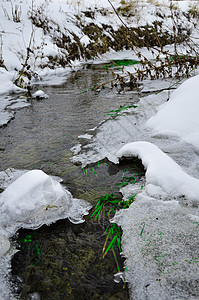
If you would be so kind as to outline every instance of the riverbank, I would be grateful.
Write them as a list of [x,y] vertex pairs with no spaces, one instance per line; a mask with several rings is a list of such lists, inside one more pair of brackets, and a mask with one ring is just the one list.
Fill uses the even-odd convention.
[[[198,249],[195,247],[198,236],[198,199],[195,190],[198,180],[198,124],[195,112],[198,111],[196,85],[190,80],[172,96],[170,90],[186,79],[182,76],[197,74],[196,66],[190,57],[197,48],[197,2],[189,1],[161,1],[161,5],[153,1],[114,2],[114,8],[110,3],[103,1],[93,3],[61,3],[57,1],[32,1],[32,6],[26,0],[22,8],[17,1],[13,3],[2,1],[1,63],[0,76],[2,80],[1,101],[2,110],[1,125],[7,124],[13,117],[16,112],[16,119],[1,130],[1,145],[0,150],[3,169],[10,167],[21,169],[43,169],[49,174],[64,177],[64,183],[76,197],[91,201],[100,197],[105,188],[112,186],[115,172],[123,176],[125,171],[116,172],[114,168],[105,166],[103,175],[101,161],[118,163],[118,158],[124,156],[140,156],[147,171],[145,184],[129,185],[121,191],[126,199],[138,193],[130,208],[117,214],[115,220],[123,228],[122,252],[126,259],[124,277],[128,279],[131,298],[150,299],[154,300],[181,297],[198,297],[197,278]],[[11,95],[7,96],[6,92],[31,92],[41,87],[47,95],[42,99],[32,98],[26,94],[21,97]],[[66,90],[61,92],[62,86],[54,86],[54,97],[49,94],[50,89],[45,84],[53,84],[53,79],[55,83],[67,81]],[[105,73],[108,68],[113,74],[113,79],[98,76],[96,72]],[[89,73],[89,67],[101,62],[106,63],[98,67],[98,71]],[[34,293],[27,280],[25,293],[32,297]],[[133,142],[127,152],[117,152],[122,146]],[[86,184],[82,183],[79,173],[84,171],[83,176],[88,176]],[[61,280],[57,274],[56,280],[52,282],[57,284],[56,294]],[[33,274],[27,276],[31,281],[39,269],[34,268]],[[173,30],[173,21],[178,20],[178,31]],[[147,153],[143,152],[140,140],[144,142]],[[84,169],[72,164],[70,159],[75,163],[81,163]],[[5,261],[2,268],[10,268],[9,262]],[[53,245],[43,242],[45,250]],[[177,83],[174,74],[182,77]],[[167,170],[167,163],[172,161],[171,168]],[[89,187],[91,182],[95,186],[90,192]],[[80,84],[78,80],[81,76],[85,79]],[[160,104],[166,107],[162,114]],[[147,74],[142,73],[145,62],[147,66],[144,70]],[[93,257],[88,250],[88,260]],[[75,155],[71,159],[71,147]],[[27,106],[21,111],[17,111],[22,106]],[[71,280],[67,292],[71,291]],[[61,241],[63,247],[67,239]],[[52,252],[49,257],[58,255]],[[130,75],[136,72],[136,78]],[[169,119],[173,110],[173,119]],[[171,120],[170,125],[164,120]],[[122,77],[127,80],[124,85]],[[58,120],[64,121],[60,126]],[[66,102],[63,109],[63,98]],[[74,88],[69,88],[72,82]],[[20,272],[19,264],[16,269]],[[13,264],[17,265],[17,258]],[[191,79],[198,80],[197,76]],[[141,81],[147,76],[147,80]],[[115,85],[115,77],[118,81]],[[183,276],[183,280],[177,280]]]

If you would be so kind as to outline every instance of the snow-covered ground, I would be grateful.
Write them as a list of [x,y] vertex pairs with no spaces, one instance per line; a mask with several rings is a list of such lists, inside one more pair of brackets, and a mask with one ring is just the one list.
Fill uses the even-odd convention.
[[[198,236],[199,214],[198,208],[199,194],[199,150],[198,93],[199,75],[186,81],[170,96],[167,90],[140,99],[135,108],[131,108],[120,113],[116,119],[111,119],[98,126],[97,134],[92,136],[92,130],[79,137],[88,139],[88,144],[83,146],[79,143],[75,150],[73,162],[80,161],[83,166],[107,157],[111,161],[118,163],[121,156],[140,156],[146,169],[146,182],[143,190],[137,186],[123,190],[124,198],[134,193],[136,188],[137,196],[135,201],[128,210],[120,211],[114,219],[123,228],[123,251],[128,269],[126,275],[130,288],[131,299],[165,300],[170,299],[199,299],[198,280],[199,276],[198,259]],[[72,56],[72,51],[65,40],[72,46],[76,43],[85,49],[94,42],[83,30],[78,23],[79,19],[86,26],[93,23],[102,28],[109,25],[116,30],[121,26],[121,22],[108,1],[91,0],[87,1],[58,0],[48,1],[35,0],[13,1],[0,0],[0,76],[0,125],[6,124],[13,116],[13,110],[31,104],[23,97],[14,98],[7,94],[11,92],[19,92],[23,90],[15,85],[16,81],[24,88],[30,79],[31,84],[47,84],[63,82],[70,71],[79,68],[86,59],[80,52],[79,60]],[[74,221],[80,221],[90,206],[84,202],[76,199],[54,179],[38,170],[29,173],[7,171],[0,174],[0,186],[7,189],[0,195],[0,254],[3,255],[9,248],[8,237],[20,227],[34,227],[67,217]],[[161,10],[164,20],[163,28],[169,32],[172,31],[173,24],[170,16],[169,0],[149,1],[134,1],[132,17],[122,17],[127,26],[139,26],[149,24],[157,20],[162,22],[162,17],[156,15],[157,10]],[[123,58],[138,59],[137,53],[129,51],[119,53],[110,48],[109,51],[91,62],[98,63]],[[1,280],[0,294],[3,300],[13,298],[9,294],[5,271],[9,266],[8,255],[0,260]],[[169,81],[164,82],[157,80],[152,82],[144,81],[144,91],[160,90],[173,84]],[[187,11],[194,6],[198,7],[198,1],[172,1],[177,10]],[[182,26],[192,29],[195,43],[198,35],[193,23],[188,21],[182,14]],[[146,48],[141,50],[145,57],[151,59],[155,57]],[[113,0],[116,10],[121,5],[120,0]],[[182,47],[180,53],[186,53],[186,48]],[[174,51],[174,46],[169,46],[170,51]],[[105,34],[112,38],[108,30]],[[40,91],[35,97],[43,95]],[[13,183],[12,176],[17,180]],[[127,67],[126,71],[132,70]]]
[[[0,104],[0,113],[2,117],[0,124],[5,124],[10,120],[11,114],[5,109],[9,102],[4,95],[8,93],[20,91],[16,84],[21,87],[25,88],[29,83],[43,84],[60,83],[64,81],[71,70],[75,70],[81,66],[86,60],[87,54],[97,63],[110,60],[110,59],[126,57],[133,59],[137,59],[137,52],[129,51],[127,57],[125,53],[118,55],[111,46],[107,48],[110,52],[96,58],[92,53],[92,48],[98,45],[103,45],[103,36],[108,37],[110,42],[114,40],[113,35],[113,31],[115,31],[123,25],[108,0],[68,1],[55,0],[51,1],[31,0],[24,0],[23,3],[19,0],[8,1],[0,0],[0,94],[3,99]],[[125,24],[130,27],[134,27],[150,25],[155,21],[162,22],[162,31],[172,32],[173,24],[170,17],[169,0],[148,1],[148,0],[124,2],[124,3],[119,0],[113,0],[112,3],[115,9],[123,10],[122,19]],[[197,25],[197,20],[193,20],[189,21],[182,12],[186,12],[194,7],[198,8],[198,1],[193,1],[172,1],[175,9],[180,15],[182,33],[187,29],[193,32],[193,36],[197,38],[197,31],[194,26],[194,21]],[[94,24],[102,31],[102,36],[96,41],[89,37],[86,31],[87,26]],[[148,58],[145,50],[140,51]],[[103,26],[109,26],[108,30]],[[164,22],[161,21],[164,15]],[[184,53],[183,48],[180,53]],[[129,7],[126,12],[126,7]]]

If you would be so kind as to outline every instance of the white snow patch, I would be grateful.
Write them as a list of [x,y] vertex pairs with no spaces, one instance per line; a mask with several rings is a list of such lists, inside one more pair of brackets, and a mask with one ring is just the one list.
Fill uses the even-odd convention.
[[90,39],[86,34],[85,36],[83,36],[80,40],[81,44],[85,46],[85,47],[89,44],[91,40]]
[[22,89],[18,87],[14,84],[15,76],[16,76],[16,72],[9,72],[5,69],[1,67],[0,68],[0,95],[3,94],[14,92],[18,92],[22,91]]
[[79,139],[87,139],[89,140],[94,136],[89,134],[86,134],[78,136]]
[[41,90],[39,90],[37,91],[34,93],[33,93],[32,97],[38,99],[46,99],[50,97]]
[[[25,173],[16,179],[16,175],[23,173],[23,171],[19,171],[14,176],[15,182],[12,177],[7,179],[12,182],[0,195],[0,212],[1,216],[0,225],[0,233],[2,233],[8,237],[16,232],[20,227],[27,228],[37,228],[44,224],[49,224],[59,219],[68,218],[74,223],[79,223],[83,222],[82,217],[86,214],[91,207],[91,205],[84,200],[74,199],[69,191],[60,185],[59,181],[46,174],[40,170],[33,170]],[[5,176],[9,176],[10,173],[7,169],[5,174],[0,174],[3,178],[7,181]]]
[[199,180],[190,176],[183,171],[181,167],[155,145],[151,143],[141,141],[127,144],[120,149],[117,153],[117,158],[126,157],[131,157],[136,156],[140,158],[142,162],[146,169],[146,192],[151,196],[157,198],[161,196],[161,194],[165,194],[169,195],[173,197],[178,197],[185,196],[187,199],[199,201]]
[[178,89],[173,92],[169,101],[160,107],[158,113],[147,121],[147,126],[153,129],[156,136],[160,136],[164,135],[171,136],[178,136],[182,140],[192,144],[199,149],[199,119],[198,115],[199,107],[199,95],[198,91],[199,81],[199,75],[197,75],[184,82]]

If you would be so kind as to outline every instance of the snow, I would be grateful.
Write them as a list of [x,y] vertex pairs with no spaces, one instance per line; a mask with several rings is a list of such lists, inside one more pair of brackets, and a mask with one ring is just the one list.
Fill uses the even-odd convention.
[[[2,47],[0,57],[2,56],[7,72],[11,74],[11,78],[8,78],[3,90],[8,92],[12,87],[14,80],[21,69],[27,57],[27,48],[30,48],[28,63],[31,68],[31,77],[38,75],[44,80],[45,69],[49,69],[50,63],[51,58],[62,58],[68,55],[68,49],[57,45],[55,41],[64,35],[70,38],[71,42],[75,42],[74,33],[79,39],[81,44],[85,47],[93,41],[86,35],[78,24],[76,16],[79,16],[81,22],[86,26],[93,23],[103,28],[104,24],[111,25],[116,31],[121,25],[121,21],[114,12],[112,7],[107,0],[101,1],[96,0],[88,1],[58,1],[60,0],[47,1],[35,0],[32,4],[29,0],[24,0],[22,5],[20,0],[16,0],[11,2],[1,0],[0,23],[0,28],[2,43]],[[165,28],[168,31],[172,30],[172,23],[169,17],[170,11],[169,7],[170,1],[159,1],[159,6],[154,2],[142,1],[136,1],[134,9],[136,13],[131,17],[122,16],[123,21],[132,26],[139,26],[149,24],[156,20],[163,21],[156,14],[157,10],[163,11],[166,19]],[[185,12],[189,9],[190,1],[177,1],[178,9]],[[193,28],[193,24],[187,21],[182,15],[183,26],[186,25]],[[120,0],[114,0],[112,3],[116,9],[121,5]],[[95,17],[86,17],[84,12],[92,12]],[[65,69],[60,65],[55,65],[50,67],[54,69],[60,68]],[[31,17],[37,25],[32,24]],[[12,13],[17,7],[17,13]],[[131,50],[131,58],[133,52]],[[85,61],[82,58],[81,62]]]
[[0,95],[12,92],[18,92],[23,90],[21,89],[15,85],[14,84],[13,82],[15,78],[16,74],[16,72],[9,72],[3,68],[1,66],[0,69]]
[[[27,68],[24,73],[28,73],[31,77],[30,83],[39,85],[42,84],[59,84],[64,82],[69,74],[70,70],[76,70],[86,62],[84,58],[68,60],[68,65],[64,67],[56,61],[62,60],[68,57],[68,51],[64,45],[60,46],[55,43],[58,39],[61,44],[63,35],[70,39],[72,43],[77,41],[74,35],[79,39],[82,46],[86,48],[89,44],[94,42],[83,31],[78,22],[76,16],[80,17],[80,22],[85,26],[93,23],[97,25],[101,28],[106,24],[116,30],[121,26],[121,21],[114,12],[112,7],[107,0],[101,1],[97,0],[87,1],[58,1],[60,0],[46,1],[36,0],[32,2],[28,0],[23,0],[23,6],[20,0],[16,0],[11,2],[1,0],[0,21],[0,56],[3,60],[3,64],[6,68],[0,67],[0,94],[23,91],[15,85],[15,80],[19,77],[19,73],[22,69],[27,58]],[[150,24],[156,20],[162,21],[162,19],[156,15],[156,11],[160,10],[165,17],[164,29],[167,31],[172,31],[172,24],[170,17],[169,1],[158,1],[158,6],[156,2],[143,0],[135,2],[135,14],[131,17],[122,16],[123,21],[130,26],[140,26]],[[137,59],[137,54],[132,51],[127,51],[128,55],[123,52],[118,54],[110,48],[110,53],[101,56],[92,60],[95,64],[122,56],[132,59]],[[5,111],[0,103],[0,116],[2,116],[0,125],[5,125],[15,114]],[[196,2],[184,1],[174,1],[181,11],[186,12]],[[181,14],[183,27],[191,27],[194,31],[194,25]],[[146,57],[151,58],[155,58],[148,49],[140,49],[141,53]],[[120,0],[114,0],[112,3],[116,9],[121,5]],[[24,81],[22,84],[25,88],[29,82],[26,76],[22,76]],[[94,13],[94,17],[86,17],[85,12],[90,12]],[[113,38],[108,32],[104,31],[105,34]],[[184,47],[181,51],[187,53]],[[27,47],[31,50],[27,54]],[[130,69],[126,67],[126,72]],[[170,51],[173,47],[169,46]],[[35,24],[30,20],[33,19]],[[165,50],[168,50],[166,45]]]
[[[128,269],[125,275],[130,285],[131,299],[192,299],[198,298],[198,235],[199,213],[198,209],[199,191],[199,164],[198,155],[199,141],[198,94],[197,87],[199,80],[199,75],[184,82],[171,96],[167,103],[170,94],[166,91],[146,96],[136,103],[137,109],[131,108],[122,113],[114,120],[110,119],[96,127],[97,135],[84,134],[78,138],[88,140],[88,144],[73,146],[74,155],[73,162],[82,162],[82,166],[95,162],[105,157],[118,164],[118,159],[124,156],[136,156],[140,157],[146,169],[146,182],[126,187],[121,190],[125,199],[137,192],[136,200],[129,209],[118,212],[113,220],[123,228],[123,251]],[[14,115],[14,110],[31,104],[23,98],[14,99],[6,94],[24,91],[14,84],[27,57],[27,47],[30,48],[28,63],[31,67],[31,84],[57,84],[65,81],[70,71],[79,69],[85,60],[72,59],[66,68],[52,64],[53,59],[67,57],[68,50],[55,44],[56,39],[63,40],[63,34],[75,42],[74,34],[79,39],[82,46],[86,47],[93,42],[78,25],[76,14],[85,26],[94,22],[97,26],[110,25],[117,31],[121,23],[107,0],[67,1],[46,1],[36,0],[32,2],[27,0],[10,2],[1,0],[0,21],[0,55],[3,59],[5,68],[0,66],[0,126],[5,125]],[[75,223],[83,222],[82,216],[88,212],[90,205],[82,200],[74,199],[68,190],[60,185],[60,180],[47,175],[40,170],[26,171],[6,170],[0,173],[0,187],[6,190],[0,195],[0,257],[8,251],[10,246],[8,238],[21,227],[36,228],[44,224],[49,224],[61,218],[68,218]],[[163,27],[170,33],[173,25],[170,17],[169,0],[136,2],[137,15],[132,18],[122,18],[128,26],[143,26],[162,19],[154,15],[159,8],[165,20]],[[117,53],[111,49],[92,63],[108,62],[112,59],[139,59],[136,53],[129,51]],[[144,81],[142,92],[156,92],[172,86],[172,81]],[[0,295],[3,299],[12,299],[4,285],[5,269],[1,258],[0,263],[0,276],[1,280]],[[198,1],[173,1],[179,11],[188,11]],[[31,22],[31,17],[36,17],[39,10],[42,25],[48,24],[48,29],[37,27]],[[149,59],[154,59],[154,55],[145,48],[140,50],[143,55]],[[182,16],[182,25],[193,29],[195,25]],[[12,5],[18,5],[18,22],[13,18]],[[43,91],[39,90],[32,97],[48,97]],[[84,16],[85,11],[94,11],[95,19]],[[174,53],[174,45],[164,47],[171,53]],[[114,8],[118,8],[121,0],[113,0]],[[132,72],[133,66],[125,67],[125,72]],[[123,274],[117,273],[115,281],[123,278]],[[180,47],[180,53],[186,54],[186,48]],[[6,263],[9,256],[4,256]],[[107,13],[102,15],[100,9]],[[25,86],[29,81],[25,78]]]
[[[2,233],[8,237],[16,232],[20,227],[29,228],[37,228],[44,224],[50,225],[49,224],[59,219],[68,218],[74,223],[79,223],[83,222],[83,215],[87,214],[92,205],[83,200],[73,198],[70,192],[62,186],[56,178],[53,178],[40,170],[34,170],[25,172],[23,171],[17,171],[14,177],[14,182],[12,177],[7,178],[11,182],[0,195],[0,212],[1,216],[0,225],[0,234]],[[5,175],[1,174],[1,187],[6,178]],[[7,170],[5,172],[6,176],[10,176],[11,171]],[[15,177],[22,173],[17,179]]]
[[188,142],[192,144],[199,150],[199,120],[198,116],[199,106],[199,96],[198,92],[199,80],[199,75],[197,75],[184,82],[177,90],[173,92],[169,101],[160,107],[158,113],[147,121],[147,126],[153,129],[155,135],[158,136],[164,135],[171,136],[178,136],[182,140]]
[[84,36],[80,39],[81,44],[85,46],[86,47],[90,42],[90,38],[86,35]]
[[50,97],[41,90],[39,90],[34,93],[32,95],[33,98],[42,99],[46,99]]
[[1,283],[0,288],[0,299],[16,299],[11,292],[8,274],[11,267],[10,264],[10,260],[15,250],[10,247],[9,238],[20,228],[28,228],[35,229],[44,224],[48,225],[60,219],[68,218],[72,222],[75,224],[84,222],[83,216],[87,214],[91,206],[89,203],[83,200],[73,198],[70,192],[60,184],[61,179],[57,177],[52,177],[39,170],[34,170],[30,171],[22,170],[7,169],[7,170],[0,172],[0,187],[5,190],[0,195],[0,213],[1,217],[0,222],[0,279]]
[[150,196],[155,197],[160,197],[160,195],[166,193],[173,197],[179,197],[184,196],[191,200],[195,200],[199,201],[199,180],[192,177],[185,173],[179,165],[175,162],[167,155],[163,152],[155,145],[148,142],[139,141],[137,142],[127,144],[120,149],[117,153],[118,158],[125,157],[139,157],[146,169],[146,190]]

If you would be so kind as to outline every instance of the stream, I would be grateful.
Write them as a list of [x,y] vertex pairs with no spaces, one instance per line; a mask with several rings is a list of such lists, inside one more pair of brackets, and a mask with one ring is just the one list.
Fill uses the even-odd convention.
[[[41,169],[49,175],[59,176],[74,197],[86,200],[95,205],[100,197],[112,191],[120,195],[117,185],[125,171],[126,176],[133,176],[144,171],[140,163],[136,165],[124,162],[119,165],[115,165],[106,160],[100,162],[88,168],[85,174],[80,166],[72,164],[70,160],[73,154],[70,149],[79,143],[78,136],[84,135],[86,131],[96,126],[105,119],[110,118],[106,114],[111,110],[115,110],[124,105],[130,105],[137,102],[139,96],[138,92],[117,93],[107,88],[97,92],[90,88],[108,80],[110,76],[102,65],[94,66],[88,65],[81,70],[71,73],[66,82],[59,86],[38,86],[50,97],[46,99],[30,99],[31,105],[15,112],[15,118],[10,121],[7,126],[0,128],[0,149],[1,171],[8,168],[21,169]],[[102,259],[102,251],[106,236],[104,232],[109,220],[98,222],[87,216],[83,224],[74,225],[68,220],[61,220],[49,226],[43,226],[37,230],[20,229],[18,233],[12,238],[12,242],[19,251],[12,257],[12,272],[11,281],[17,299],[73,299],[128,299],[128,286],[122,282],[118,284],[114,282],[114,274],[118,272],[112,252]],[[122,271],[124,260],[117,251],[117,258]]]

